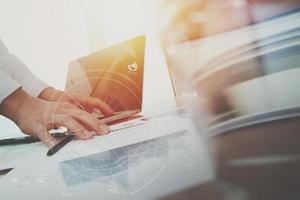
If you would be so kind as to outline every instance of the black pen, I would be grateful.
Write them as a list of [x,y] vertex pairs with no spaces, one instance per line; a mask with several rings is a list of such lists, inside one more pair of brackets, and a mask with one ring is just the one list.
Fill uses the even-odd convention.
[[[23,137],[19,137],[15,138],[5,139],[0,140],[0,146],[14,145],[21,144],[28,144],[38,142],[40,142],[40,139],[36,137],[30,136],[27,136]],[[64,137],[70,133],[68,132],[65,132],[61,133],[56,133],[50,134],[54,137],[59,138]]]
[[47,153],[47,156],[51,156],[61,149],[63,147],[75,137],[75,135],[67,135],[67,136],[55,145],[50,149],[49,150]]
[[0,176],[6,175],[8,173],[12,170],[14,169],[12,168],[8,168],[6,169],[1,169],[0,172]]

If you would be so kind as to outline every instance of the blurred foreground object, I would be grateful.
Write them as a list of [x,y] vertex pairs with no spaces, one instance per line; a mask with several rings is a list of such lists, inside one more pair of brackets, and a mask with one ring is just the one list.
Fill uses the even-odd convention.
[[202,131],[211,132],[220,132],[260,122],[299,115],[300,99],[300,92],[297,87],[300,83],[300,15],[299,11],[300,5],[300,0],[280,1],[252,1],[240,0],[222,1],[218,0],[208,1],[193,0],[185,1],[165,1],[163,7],[167,11],[161,14],[162,19],[168,18],[162,26],[161,39],[169,67],[173,76],[173,83],[179,105],[186,104],[189,100],[193,99],[192,111],[198,126]]
[[216,176],[214,180],[194,186],[186,190],[180,191],[161,199],[165,200],[169,199],[176,200],[200,199],[215,200],[281,200],[283,199],[296,200],[300,198],[299,186],[300,172],[299,174],[300,160],[300,148],[299,144],[300,140],[300,117],[291,119],[283,119],[278,121],[255,125],[227,132],[208,139],[207,142],[211,150],[211,155],[214,159],[215,165]]
[[300,195],[298,188],[299,184],[300,132],[300,92],[298,88],[300,84],[300,0],[281,1],[277,0],[210,0],[191,0],[187,1],[165,0],[163,5],[164,11],[160,16],[161,28],[161,42],[164,49],[168,64],[173,76],[173,83],[178,105],[188,107],[200,134],[205,138],[215,167],[216,176],[214,180],[162,198],[167,199],[252,200],[266,200],[299,199]]

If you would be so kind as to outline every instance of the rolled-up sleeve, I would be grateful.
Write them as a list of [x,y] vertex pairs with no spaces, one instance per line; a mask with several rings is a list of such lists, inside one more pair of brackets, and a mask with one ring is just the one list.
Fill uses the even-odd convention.
[[0,70],[0,102],[1,104],[3,100],[16,90],[22,86],[14,80],[4,72]]
[[26,92],[32,96],[36,97],[46,88],[50,86],[46,84],[40,80],[36,77],[34,75],[22,61],[16,56],[12,54],[10,54],[0,39],[0,70],[5,73],[14,80],[21,85]]
[[46,84],[33,75],[33,74],[28,68],[19,58],[14,55],[10,54],[6,59],[6,61],[4,65],[4,70],[9,76],[20,84],[26,92],[32,96],[36,97],[46,88],[50,86]]

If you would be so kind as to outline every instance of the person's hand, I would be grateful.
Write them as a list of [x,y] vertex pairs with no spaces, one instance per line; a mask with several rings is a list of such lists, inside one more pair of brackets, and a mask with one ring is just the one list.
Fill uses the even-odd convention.
[[77,94],[71,95],[65,92],[49,87],[50,88],[46,88],[44,91],[43,90],[39,96],[39,98],[47,101],[58,102],[65,102],[70,103],[80,108],[81,109],[91,113],[95,111],[95,109],[99,110],[102,114],[106,116],[110,116],[114,114],[114,111],[110,108],[111,107],[101,100],[96,98],[85,96]]
[[93,115],[77,108],[77,107],[69,103],[51,102],[32,97],[26,93],[20,88],[5,99],[0,106],[0,113],[14,121],[25,134],[36,136],[50,148],[57,143],[54,137],[53,137],[47,132],[49,130],[63,126],[76,135],[80,139],[88,139],[92,138],[94,134],[106,134],[110,131],[108,127]]

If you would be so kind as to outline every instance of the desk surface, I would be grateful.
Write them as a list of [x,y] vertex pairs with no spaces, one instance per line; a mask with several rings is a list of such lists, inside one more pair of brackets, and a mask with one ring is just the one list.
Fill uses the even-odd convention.
[[[121,147],[114,149],[70,159],[50,159],[44,156],[45,150],[41,144],[21,145],[15,148],[9,147],[3,154],[8,161],[13,156],[18,155],[17,160],[23,161],[21,170],[13,171],[0,179],[0,188],[4,189],[0,196],[9,199],[181,199],[237,199],[241,200],[258,199],[299,199],[300,193],[298,189],[300,175],[299,170],[300,162],[300,118],[294,118],[261,124],[232,131],[204,140],[192,127],[187,131],[182,131],[150,140]],[[36,163],[32,164],[32,155],[36,156]],[[31,152],[41,152],[36,154]]]
[[[0,178],[0,188],[4,189],[0,195],[8,199],[140,199],[158,199],[166,196],[212,179],[213,178],[212,167],[208,161],[207,153],[203,145],[199,145],[199,135],[190,128],[184,130],[180,129],[172,134],[161,135],[161,137],[155,137],[146,141],[135,143],[113,149],[102,151],[100,147],[98,152],[89,154],[84,145],[93,141],[81,141],[79,145],[73,145],[75,153],[79,148],[86,153],[77,156],[61,153],[49,158],[45,155],[46,149],[43,145],[39,143],[28,145],[20,145],[11,147],[1,148],[2,152],[1,157],[11,165],[16,167],[11,172]],[[163,122],[165,127],[171,126],[176,128],[176,124],[186,123],[190,120],[183,118],[179,118],[169,124]],[[146,134],[153,136],[157,131],[154,126],[146,128]],[[105,139],[100,138],[95,138],[94,147]],[[117,138],[117,135],[123,140],[126,137],[121,133],[114,133]],[[129,134],[135,134],[131,130]],[[68,147],[64,150],[69,152]],[[161,131],[165,128],[160,127]]]

